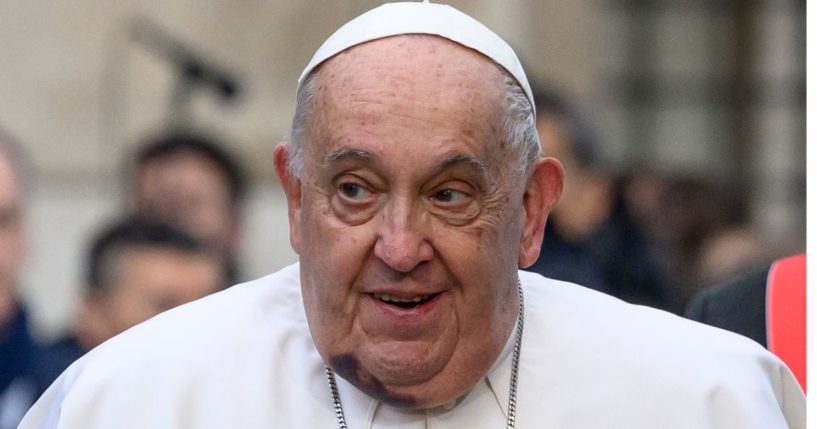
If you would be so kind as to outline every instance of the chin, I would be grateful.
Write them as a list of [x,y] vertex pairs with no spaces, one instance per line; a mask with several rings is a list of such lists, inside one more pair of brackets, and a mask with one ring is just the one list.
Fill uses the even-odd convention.
[[389,347],[381,347],[376,352],[361,357],[361,362],[373,374],[386,385],[398,387],[406,387],[422,385],[431,381],[443,371],[449,360],[450,356],[436,356],[425,347],[414,347],[408,344],[396,344]]
[[443,374],[449,360],[440,358],[440,362],[426,358],[406,358],[405,349],[402,354],[397,350],[391,350],[392,353],[378,356],[361,356],[357,353],[345,353],[332,356],[329,360],[330,367],[339,375],[370,396],[392,407],[403,409],[428,409],[452,402],[464,394],[473,383],[458,387],[444,381],[452,378]]

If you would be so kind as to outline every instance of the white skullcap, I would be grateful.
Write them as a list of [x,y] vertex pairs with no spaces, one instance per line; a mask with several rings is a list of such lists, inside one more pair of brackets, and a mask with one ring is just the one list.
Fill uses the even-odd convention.
[[391,36],[410,34],[427,34],[440,36],[477,51],[494,61],[510,73],[521,86],[533,107],[534,103],[532,93],[526,75],[518,58],[512,48],[501,38],[485,26],[471,17],[448,5],[434,4],[423,2],[410,2],[388,3],[371,10],[348,22],[327,39],[317,51],[300,76],[298,83],[299,88],[305,78],[320,64],[337,54],[359,44]]

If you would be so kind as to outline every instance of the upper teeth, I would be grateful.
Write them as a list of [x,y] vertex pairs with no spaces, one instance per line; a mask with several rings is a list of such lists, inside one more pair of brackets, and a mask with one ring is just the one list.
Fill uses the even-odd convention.
[[429,298],[429,295],[421,295],[410,298],[403,298],[388,294],[382,293],[378,293],[374,296],[382,301],[389,302],[398,302],[402,303],[413,302],[417,303]]

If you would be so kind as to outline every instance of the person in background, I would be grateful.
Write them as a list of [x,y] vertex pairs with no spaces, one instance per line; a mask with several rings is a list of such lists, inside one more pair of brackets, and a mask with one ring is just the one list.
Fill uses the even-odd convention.
[[150,140],[138,150],[128,169],[127,188],[127,208],[130,213],[138,213],[162,219],[188,231],[222,255],[227,273],[225,286],[237,283],[240,279],[237,257],[241,242],[242,226],[242,206],[246,193],[246,179],[244,171],[234,155],[230,154],[224,145],[210,137],[190,132],[177,131],[168,133]]
[[750,338],[780,357],[792,370],[805,392],[806,386],[806,254],[802,253],[791,256],[779,258],[770,264],[758,264],[763,268],[746,275],[742,275],[700,292],[691,300],[684,316],[693,320],[740,334]]
[[27,191],[27,186],[30,182],[30,169],[21,147],[9,133],[0,128],[0,429],[8,429],[15,428],[26,411],[36,398],[36,381],[34,375],[35,360],[39,354],[39,347],[30,333],[27,312],[18,297],[18,286],[23,265],[26,243],[24,231],[25,203]]
[[613,175],[603,160],[597,136],[585,117],[561,95],[552,90],[533,85],[537,114],[537,132],[544,152],[561,161],[565,172],[565,184],[563,194],[551,213],[546,229],[540,257],[529,270],[555,279],[573,282],[607,293],[632,303],[648,305],[663,309],[668,308],[667,275],[660,264],[654,249],[630,214],[617,188]]
[[37,376],[40,390],[44,390],[69,365],[88,351],[114,336],[164,311],[205,296],[221,289],[225,281],[223,267],[214,252],[187,232],[163,222],[148,218],[130,217],[116,222],[103,229],[93,240],[86,259],[84,291],[74,332],[46,347],[41,358]]
[[701,291],[694,296],[685,310],[685,317],[703,323],[731,331],[745,336],[755,341],[764,347],[767,347],[766,317],[766,289],[770,266],[765,266],[749,274],[742,275]]
[[658,198],[658,209],[654,214],[652,221],[653,238],[661,249],[662,263],[671,278],[671,311],[682,315],[690,300],[697,292],[731,277],[756,271],[756,267],[770,264],[780,251],[780,244],[762,238],[752,231],[748,208],[748,200],[740,185],[692,174],[674,174],[665,176],[663,187]]

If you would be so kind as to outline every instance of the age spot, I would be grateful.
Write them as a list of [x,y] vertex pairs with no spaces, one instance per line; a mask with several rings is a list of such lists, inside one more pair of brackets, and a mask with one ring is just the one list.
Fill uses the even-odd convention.
[[418,400],[414,397],[410,395],[402,395],[390,392],[382,382],[370,373],[361,367],[357,358],[350,353],[346,353],[333,356],[329,359],[330,367],[339,375],[370,396],[392,406],[399,408],[415,408],[418,404]]

